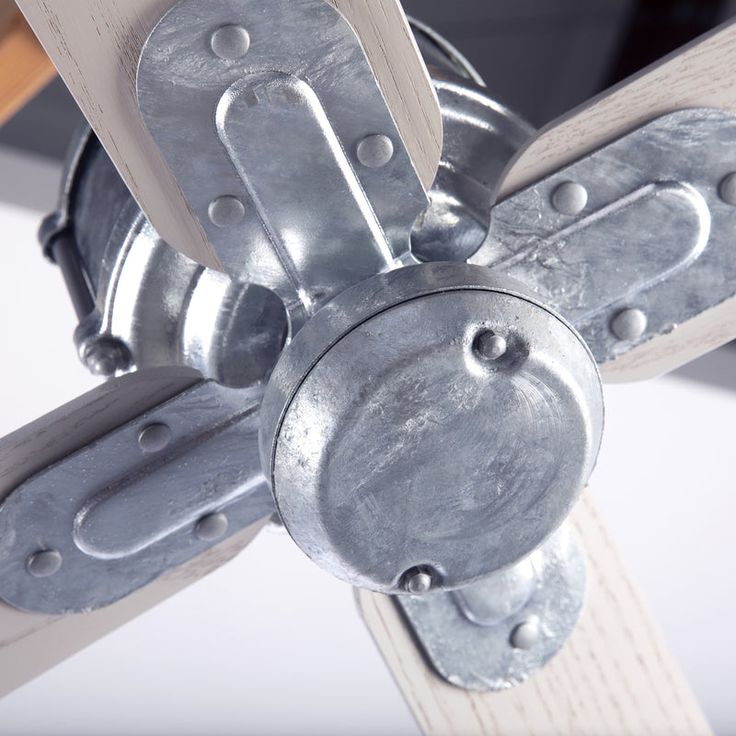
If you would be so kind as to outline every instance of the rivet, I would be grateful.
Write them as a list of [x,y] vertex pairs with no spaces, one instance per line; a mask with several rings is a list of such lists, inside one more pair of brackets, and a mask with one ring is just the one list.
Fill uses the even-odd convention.
[[517,649],[528,650],[532,648],[537,642],[539,638],[539,624],[537,619],[532,618],[517,625],[512,631],[510,637],[511,646]]
[[576,215],[580,213],[585,209],[588,199],[588,192],[581,184],[569,181],[563,183],[556,187],[552,194],[551,199],[552,206],[560,213],[566,215]]
[[357,149],[357,156],[360,163],[369,168],[379,168],[386,165],[392,159],[394,152],[394,146],[392,141],[388,136],[380,134],[368,136],[359,142]]
[[114,375],[119,370],[123,370],[129,366],[129,360],[127,348],[119,341],[114,338],[104,337],[98,337],[85,348],[83,355],[83,362],[93,375],[109,377]]
[[245,217],[245,206],[237,197],[226,195],[214,199],[209,205],[208,210],[208,215],[212,223],[218,227],[222,228],[231,227],[238,224]]
[[485,360],[494,361],[499,359],[507,352],[507,343],[506,339],[490,330],[486,330],[479,334],[475,340],[474,347],[477,353]]
[[152,423],[141,430],[138,437],[138,443],[141,450],[146,453],[154,453],[159,452],[164,449],[170,443],[172,436],[171,430],[165,423]]
[[236,60],[246,55],[250,47],[250,36],[247,30],[243,27],[239,25],[226,25],[219,28],[213,32],[210,38],[210,45],[214,54],[220,58],[226,60]]
[[736,206],[736,172],[729,174],[722,179],[719,185],[719,194],[722,200],[729,205]]
[[61,554],[56,550],[40,550],[29,556],[26,566],[27,570],[32,577],[41,578],[48,577],[54,575],[61,568],[63,560]]
[[613,333],[620,341],[630,341],[635,340],[642,336],[646,329],[647,325],[647,318],[645,314],[641,309],[629,308],[618,313],[611,322],[610,326]]
[[405,573],[402,577],[402,586],[407,592],[413,595],[420,595],[429,592],[433,585],[433,576],[428,570],[420,568],[413,568]]
[[228,520],[226,514],[219,512],[215,512],[206,515],[199,519],[195,527],[195,534],[198,539],[209,542],[216,541],[224,536],[228,527]]

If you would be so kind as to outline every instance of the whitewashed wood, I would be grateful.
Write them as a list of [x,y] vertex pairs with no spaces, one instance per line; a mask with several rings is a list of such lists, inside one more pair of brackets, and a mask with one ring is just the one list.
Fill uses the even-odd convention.
[[[0,603],[0,697],[220,566],[244,548],[264,525],[265,521],[248,527],[198,558],[172,571],[148,586],[114,605],[90,614],[59,617],[23,613]],[[112,380],[3,439],[0,443],[0,500],[36,471],[84,445],[96,436],[118,426],[198,382],[197,372],[180,369],[151,369]]]
[[[617,86],[548,126],[511,164],[500,191],[502,198],[538,180],[637,127],[665,113],[688,107],[713,107],[736,111],[736,25],[731,21],[632,78]],[[603,367],[604,379],[613,382],[643,380],[668,372],[736,337],[736,300],[728,300],[675,330],[632,351],[616,362]]]
[[417,648],[401,615],[388,597],[363,591],[357,594],[362,614],[423,732],[439,736],[539,736],[554,735],[609,736],[619,734],[662,736],[703,736],[712,733],[698,705],[630,581],[605,528],[586,493],[573,515],[573,523],[585,546],[589,560],[587,605],[581,620],[571,639],[552,662],[523,685],[500,693],[471,693],[449,685],[435,675]]
[[[139,114],[135,91],[135,74],[141,49],[152,28],[176,0],[17,0],[18,4],[140,205],[165,239],[180,251],[207,266],[221,268],[218,259],[202,228],[187,206],[182,194]],[[435,176],[441,152],[442,124],[439,105],[425,68],[407,25],[399,0],[328,0],[341,11],[356,30],[408,150],[426,187],[430,186]]]

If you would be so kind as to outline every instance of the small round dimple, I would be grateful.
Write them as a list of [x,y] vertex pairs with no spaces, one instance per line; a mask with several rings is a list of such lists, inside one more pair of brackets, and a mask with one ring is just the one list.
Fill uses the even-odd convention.
[[736,171],[725,176],[721,181],[719,185],[719,196],[724,202],[732,206],[736,206]]
[[539,638],[539,622],[535,619],[530,619],[517,625],[512,631],[510,637],[510,643],[515,649],[528,650],[532,648],[537,642]]
[[27,569],[30,575],[37,578],[44,578],[54,575],[61,568],[63,560],[61,554],[56,550],[39,550],[29,557],[27,563]]
[[195,534],[198,539],[202,541],[212,542],[222,538],[225,534],[228,528],[228,520],[226,515],[221,512],[215,512],[203,516],[197,523],[195,527]]
[[251,40],[248,31],[242,26],[233,24],[223,26],[214,31],[210,38],[210,45],[214,54],[220,58],[226,60],[236,60],[241,58],[246,55],[250,47]]
[[392,141],[388,136],[381,134],[367,136],[357,145],[357,156],[360,163],[369,168],[379,168],[385,166],[392,159],[394,152],[394,146]]
[[217,198],[210,203],[208,209],[208,215],[211,222],[216,226],[222,228],[231,227],[238,224],[245,217],[245,207],[241,200],[234,196],[225,195]]
[[165,423],[153,423],[143,428],[139,434],[138,439],[138,443],[141,450],[146,453],[154,453],[159,452],[167,447],[171,440],[172,436],[171,429]]
[[490,330],[485,330],[479,334],[474,343],[474,347],[479,356],[485,360],[492,361],[496,361],[505,355],[507,351],[507,340],[502,336],[497,334]]
[[620,341],[629,341],[636,340],[644,334],[647,326],[647,318],[645,314],[641,309],[629,308],[618,313],[613,319],[610,326],[613,333]]
[[582,185],[576,182],[567,181],[561,184],[555,188],[552,194],[551,201],[553,206],[559,213],[570,216],[579,214],[585,209],[588,199],[588,192]]

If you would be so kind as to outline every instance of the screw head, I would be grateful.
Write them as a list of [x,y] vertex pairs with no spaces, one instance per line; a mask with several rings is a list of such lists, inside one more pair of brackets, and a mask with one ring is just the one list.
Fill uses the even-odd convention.
[[540,632],[538,619],[532,618],[517,625],[512,631],[510,637],[510,644],[516,649],[529,650],[538,642]]
[[210,38],[210,47],[215,55],[224,60],[236,60],[246,55],[250,47],[251,42],[249,33],[245,28],[239,25],[234,24],[223,26],[214,31]]
[[388,136],[381,134],[377,134],[368,136],[359,142],[357,149],[357,156],[360,163],[369,168],[379,168],[385,166],[392,159],[394,152],[394,145],[392,141]]
[[433,585],[434,581],[433,576],[429,570],[424,568],[413,568],[402,575],[402,586],[407,592],[413,595],[420,595],[429,592]]
[[241,200],[234,196],[226,195],[214,199],[209,205],[208,214],[211,222],[216,226],[222,228],[232,227],[238,224],[245,217],[245,207]]
[[644,312],[639,309],[629,308],[618,313],[611,322],[610,326],[613,333],[619,340],[626,341],[630,341],[635,340],[642,336],[646,329],[647,325],[647,318]]
[[478,335],[474,343],[474,347],[479,356],[484,359],[490,361],[494,361],[499,359],[506,354],[508,348],[506,339],[490,330],[485,330]]
[[566,215],[576,215],[580,213],[585,209],[588,199],[588,192],[580,183],[567,181],[556,187],[552,194],[551,199],[552,206],[560,213]]
[[165,423],[152,423],[143,428],[140,432],[138,438],[138,443],[141,450],[145,453],[154,453],[159,452],[164,449],[170,443],[172,436],[171,429]]
[[117,339],[101,337],[87,345],[83,354],[83,361],[90,372],[94,375],[107,377],[112,376],[119,370],[123,370],[129,366],[129,360],[127,348]]
[[228,520],[226,515],[221,512],[214,512],[206,515],[199,519],[195,527],[195,534],[198,539],[202,541],[212,542],[222,538],[226,533],[228,526]]
[[26,564],[26,568],[29,574],[37,578],[43,578],[52,576],[61,568],[63,560],[62,555],[56,550],[48,549],[50,550],[40,550],[32,554],[28,559]]
[[719,195],[722,200],[729,205],[736,206],[736,172],[727,175],[722,179],[719,185]]

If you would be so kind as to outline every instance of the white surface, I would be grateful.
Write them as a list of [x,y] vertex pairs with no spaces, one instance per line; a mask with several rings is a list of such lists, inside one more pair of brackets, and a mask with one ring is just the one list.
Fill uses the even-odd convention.
[[[238,559],[0,702],[0,733],[6,734],[321,734],[415,734],[417,729],[355,612],[351,591],[309,563],[282,532],[268,530]],[[646,598],[719,734],[736,733],[731,662],[736,650],[736,595],[732,589],[736,550],[732,532],[734,511],[732,418],[736,413],[736,392],[711,388],[673,377],[642,384],[608,389],[608,423],[603,453],[593,481],[596,497]],[[3,381],[0,385],[0,433],[5,433],[93,385],[78,363],[70,340],[75,321],[58,273],[41,258],[34,239],[39,215],[0,204],[3,241],[0,275],[0,321]],[[0,179],[6,175],[0,158]]]

